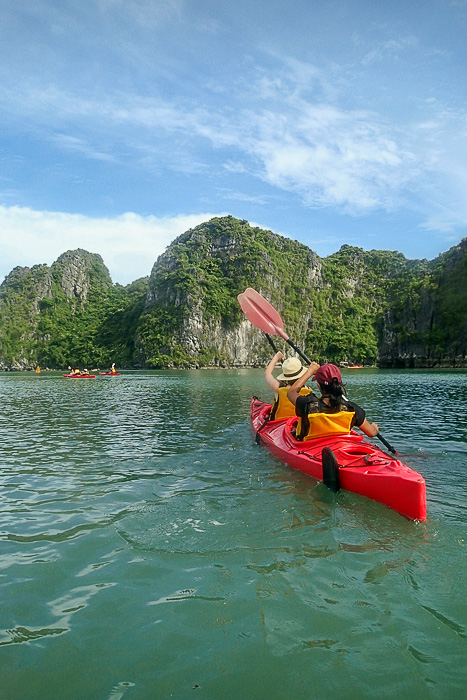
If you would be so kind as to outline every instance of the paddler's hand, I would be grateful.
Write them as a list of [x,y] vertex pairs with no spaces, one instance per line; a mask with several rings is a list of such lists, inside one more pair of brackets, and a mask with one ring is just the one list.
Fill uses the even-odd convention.
[[266,368],[264,374],[266,380],[271,389],[273,390],[276,398],[277,398],[277,393],[280,386],[280,382],[273,376],[273,372],[276,366],[280,361],[284,357],[282,352],[278,351],[273,357]]
[[362,431],[366,435],[369,437],[374,437],[378,434],[379,430],[378,425],[375,423],[370,423],[366,418],[363,422],[359,427]]
[[309,366],[306,373],[307,374],[307,378],[313,377],[316,373],[320,366],[317,362],[313,361]]

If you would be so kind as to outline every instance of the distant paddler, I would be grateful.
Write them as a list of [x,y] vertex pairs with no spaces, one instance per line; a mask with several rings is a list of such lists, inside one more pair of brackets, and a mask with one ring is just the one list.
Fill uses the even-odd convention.
[[115,367],[115,363],[112,363],[111,368],[99,373],[100,375],[109,376],[120,376],[120,373],[117,372]]
[[35,371],[36,373],[40,373],[41,369],[40,371],[40,367],[38,364]]

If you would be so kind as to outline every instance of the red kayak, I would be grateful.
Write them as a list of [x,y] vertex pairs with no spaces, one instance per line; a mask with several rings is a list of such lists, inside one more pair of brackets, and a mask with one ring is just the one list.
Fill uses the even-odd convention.
[[291,435],[298,419],[295,417],[267,422],[271,406],[254,397],[251,401],[251,423],[257,442],[265,447],[275,456],[292,467],[322,481],[336,491],[340,488],[368,497],[385,505],[411,519],[422,521],[426,520],[426,499],[425,482],[422,476],[364,439],[362,435],[353,432],[349,435],[318,438],[306,441],[298,441]]
[[88,378],[95,378],[96,376],[97,375],[89,374],[63,374],[64,377],[69,378],[81,378],[79,379]]
[[104,376],[121,376],[120,373],[112,372],[99,372],[99,375]]

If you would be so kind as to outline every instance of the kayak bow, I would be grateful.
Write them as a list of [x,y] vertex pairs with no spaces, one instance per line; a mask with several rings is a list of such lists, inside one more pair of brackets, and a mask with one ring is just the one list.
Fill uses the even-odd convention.
[[[426,520],[426,497],[425,482],[422,476],[364,439],[362,435],[353,432],[349,435],[324,437],[306,441],[297,441],[291,433],[298,419],[295,417],[267,422],[271,406],[253,396],[250,409],[252,429],[256,435],[257,442],[265,447],[275,456],[290,466],[326,483],[332,488],[330,481],[335,477],[341,488],[370,498],[387,506],[410,519],[422,521]],[[334,475],[330,478],[326,473],[323,480],[323,447],[327,463],[329,458],[335,462]]]

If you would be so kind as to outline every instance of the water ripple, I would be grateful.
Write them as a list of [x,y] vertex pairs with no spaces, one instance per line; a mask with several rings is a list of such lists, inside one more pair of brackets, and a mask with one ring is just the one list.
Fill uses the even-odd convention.
[[[57,373],[0,373],[0,432],[0,594],[2,602],[0,641],[5,669],[1,687],[5,697],[45,700],[56,687],[64,698],[187,697],[195,691],[216,698],[220,687],[229,689],[230,697],[318,697],[378,699],[386,687],[398,698],[461,699],[465,685],[465,595],[459,576],[465,565],[466,481],[466,422],[458,407],[467,397],[467,375],[454,372],[347,372],[348,391],[380,425],[383,434],[396,445],[406,463],[426,476],[429,518],[426,523],[414,523],[375,502],[347,492],[332,493],[319,482],[289,468],[254,443],[247,417],[251,393],[267,396],[262,370],[127,373],[120,381],[70,382]],[[427,395],[443,395],[443,418],[422,411]],[[179,411],[181,395],[189,414]]]

